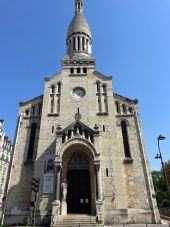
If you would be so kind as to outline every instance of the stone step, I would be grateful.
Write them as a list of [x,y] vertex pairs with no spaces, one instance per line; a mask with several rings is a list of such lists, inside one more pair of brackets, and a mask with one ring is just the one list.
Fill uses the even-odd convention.
[[93,224],[74,224],[76,223],[72,224],[67,223],[69,224],[65,224],[61,223],[63,224],[57,224],[53,227],[96,227],[99,225]]
[[60,216],[57,224],[54,225],[57,227],[94,227],[99,226],[96,223],[96,218],[95,216],[87,215],[67,215],[65,216]]

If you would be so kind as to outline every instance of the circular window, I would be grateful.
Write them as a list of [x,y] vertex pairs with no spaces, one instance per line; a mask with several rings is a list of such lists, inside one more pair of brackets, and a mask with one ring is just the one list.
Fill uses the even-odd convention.
[[73,98],[77,99],[75,100],[80,100],[85,97],[86,93],[84,89],[80,87],[77,87],[73,89],[72,94]]

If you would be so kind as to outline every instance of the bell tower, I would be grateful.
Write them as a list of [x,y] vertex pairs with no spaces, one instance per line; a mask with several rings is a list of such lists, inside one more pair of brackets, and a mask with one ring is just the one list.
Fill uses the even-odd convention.
[[64,68],[68,66],[80,65],[87,66],[91,66],[95,67],[95,59],[92,55],[92,35],[88,24],[83,14],[83,0],[75,0],[75,14],[69,26],[66,39],[67,50],[66,54],[62,60],[62,67]]

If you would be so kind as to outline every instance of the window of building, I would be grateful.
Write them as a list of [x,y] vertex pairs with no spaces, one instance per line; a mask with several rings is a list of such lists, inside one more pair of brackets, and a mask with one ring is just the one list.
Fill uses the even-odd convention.
[[87,68],[83,68],[83,73],[86,74],[87,72]]
[[57,106],[57,113],[60,113],[60,97],[58,97]]
[[42,111],[42,104],[40,102],[38,105],[38,114],[40,115]]
[[51,96],[50,99],[50,112],[53,113],[54,113],[54,96]]
[[58,86],[58,94],[62,93],[61,92],[61,83],[59,81]]
[[103,93],[106,93],[107,92],[106,87],[106,85],[102,85],[103,91]]
[[51,87],[51,94],[54,94],[55,92],[55,86],[53,84]]
[[132,115],[133,111],[133,108],[131,107],[129,107],[129,111]]
[[52,126],[52,133],[54,133],[54,126]]
[[100,93],[100,83],[98,82],[96,83],[97,87],[97,93]]
[[122,104],[123,113],[126,114],[127,112],[126,105],[124,104]]
[[82,41],[82,48],[84,52],[85,49],[85,38],[83,36]]
[[101,113],[102,112],[101,101],[101,97],[98,97],[98,112]]
[[77,68],[77,73],[80,74],[81,70],[80,68]]
[[116,108],[117,113],[120,113],[120,105],[118,101],[115,102]]
[[69,39],[69,52],[71,52],[71,39]]
[[130,151],[129,141],[128,136],[127,124],[126,121],[122,121],[121,124],[122,135],[124,148],[125,157],[130,158],[131,158]]
[[35,115],[35,106],[32,106],[31,109],[31,114],[34,115]]
[[35,141],[36,131],[37,126],[36,123],[32,123],[31,128],[30,136],[28,149],[27,160],[32,160],[33,156],[34,148]]
[[103,132],[105,132],[105,125],[103,125]]
[[108,167],[107,169],[106,167],[106,177],[109,177]]
[[76,47],[76,41],[74,36],[73,38],[73,51],[75,51]]
[[26,109],[25,111],[25,115],[28,116],[29,116],[29,109]]
[[74,74],[74,68],[70,68],[70,73],[73,74]]
[[105,112],[108,112],[108,105],[107,100],[107,96],[105,94],[104,100]]
[[78,35],[78,50],[80,50],[80,37]]

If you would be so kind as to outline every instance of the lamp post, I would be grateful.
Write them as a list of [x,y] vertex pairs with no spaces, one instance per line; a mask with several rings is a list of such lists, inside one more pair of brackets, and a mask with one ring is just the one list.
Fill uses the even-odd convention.
[[159,153],[156,155],[155,159],[160,159],[161,161],[162,168],[166,183],[167,184],[168,194],[169,200],[170,198],[170,188],[168,183],[168,179],[165,166],[163,160],[161,151],[160,146],[160,142],[161,140],[165,140],[167,138],[161,135],[159,135],[158,139],[157,137],[158,143],[158,149]]

